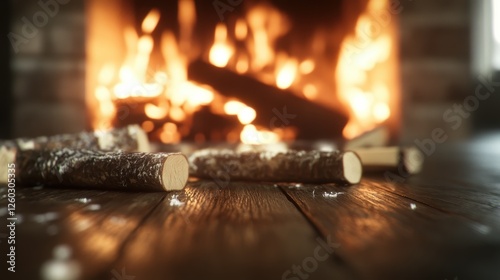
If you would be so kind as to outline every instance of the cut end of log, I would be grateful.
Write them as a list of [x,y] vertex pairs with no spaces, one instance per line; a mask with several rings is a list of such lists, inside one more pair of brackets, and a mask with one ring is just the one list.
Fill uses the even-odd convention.
[[362,166],[360,158],[353,152],[345,152],[343,156],[343,166],[344,176],[347,182],[351,184],[356,184],[360,182],[362,175]]
[[129,133],[133,134],[134,132],[137,136],[137,151],[140,152],[151,152],[151,149],[148,137],[145,131],[138,125],[132,125],[127,129],[129,129]]
[[0,146],[0,184],[7,184],[8,182],[8,164],[13,163],[15,162],[15,158],[16,154],[15,150],[9,149],[5,147]]
[[409,174],[416,174],[420,172],[422,168],[424,159],[423,155],[418,148],[414,147],[412,147],[404,149],[403,156],[404,165],[406,168]]
[[173,190],[180,190],[184,188],[187,182],[189,174],[189,165],[187,159],[184,155],[180,154],[172,154],[167,157],[164,163],[162,171],[162,182],[164,190],[168,191]]

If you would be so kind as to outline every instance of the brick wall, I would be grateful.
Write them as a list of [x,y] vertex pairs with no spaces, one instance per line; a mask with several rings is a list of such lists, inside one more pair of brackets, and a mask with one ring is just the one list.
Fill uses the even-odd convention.
[[[83,0],[25,0],[23,1],[11,1],[13,10],[11,17],[12,32],[10,36],[12,50],[11,65],[13,76],[12,83],[14,100],[13,115],[14,113],[13,133],[15,137],[27,137],[39,135],[79,131],[86,128],[86,112],[84,98],[85,59],[84,30],[84,13]],[[38,4],[47,2],[46,6]]]
[[[404,142],[410,142],[419,137],[429,137],[431,132],[435,128],[439,127],[445,129],[450,125],[443,122],[443,113],[455,103],[462,103],[467,96],[473,93],[471,86],[471,34],[470,27],[472,19],[471,6],[473,4],[472,0],[404,0],[404,9],[400,16],[401,36],[401,62],[402,88],[404,112],[403,138]],[[447,130],[452,137],[461,137],[469,133],[470,120],[468,120],[459,130]]]

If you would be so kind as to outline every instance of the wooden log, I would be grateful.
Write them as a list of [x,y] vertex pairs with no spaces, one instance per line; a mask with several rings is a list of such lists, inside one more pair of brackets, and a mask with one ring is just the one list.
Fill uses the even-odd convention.
[[120,151],[126,151],[130,152],[134,151],[145,152],[150,152],[149,142],[146,134],[139,125],[130,125],[125,127],[113,129],[105,131],[84,132],[73,134],[66,134],[50,136],[44,136],[30,139],[22,138],[4,141],[0,141],[0,146],[3,146],[10,150],[29,150],[52,149],[70,148],[77,149],[82,149]]
[[345,142],[343,148],[346,150],[350,150],[358,148],[372,147],[383,146],[388,146],[390,139],[390,131],[387,126],[382,125],[377,127],[358,136]]
[[292,92],[280,89],[263,83],[249,76],[241,75],[224,68],[219,68],[201,60],[196,60],[189,65],[188,73],[189,79],[212,86],[216,90],[224,96],[236,98],[256,110],[257,116],[254,123],[269,128],[292,126],[297,127],[299,131],[296,138],[306,140],[329,139],[340,138],[342,135],[342,131],[348,120],[347,114],[306,100],[297,96]]
[[247,151],[239,152],[227,149],[220,150],[214,149],[206,149],[195,152],[189,157],[190,169],[190,175],[201,178],[215,179],[252,181],[321,183],[332,182],[355,184],[359,182],[362,174],[361,162],[356,154],[351,152],[339,152],[299,151],[291,150],[283,152],[269,151]]
[[150,152],[150,146],[148,137],[139,125],[130,125],[126,127],[113,129],[107,131],[85,132],[74,134],[67,134],[51,136],[44,136],[30,139],[22,138],[12,140],[0,141],[0,183],[7,183],[7,169],[2,167],[14,162],[17,151],[70,148],[77,149],[102,150],[107,150],[133,152]]
[[188,178],[188,165],[186,157],[182,154],[154,153],[137,153],[109,152],[85,150],[74,150],[65,148],[60,150],[37,150],[19,151],[16,156],[16,177],[21,185],[30,186],[41,184],[50,187],[66,188],[70,187],[81,188],[129,190],[148,191],[156,191],[179,190],[183,188]]
[[381,172],[390,170],[402,172],[410,174],[415,174],[421,171],[424,159],[423,154],[415,147],[409,147],[405,148],[397,147],[371,147],[369,148],[360,148],[352,149],[361,159],[365,172]]

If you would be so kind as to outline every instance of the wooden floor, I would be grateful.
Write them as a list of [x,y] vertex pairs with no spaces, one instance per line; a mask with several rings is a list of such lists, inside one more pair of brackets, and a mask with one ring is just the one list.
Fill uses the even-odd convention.
[[471,153],[448,153],[444,156],[431,155],[423,174],[409,178],[396,176],[370,175],[356,186],[284,184],[233,182],[193,181],[182,191],[166,193],[135,193],[46,189],[41,187],[16,189],[16,273],[7,272],[7,190],[5,186],[0,187],[0,279],[230,279],[500,279],[500,149],[472,149]]

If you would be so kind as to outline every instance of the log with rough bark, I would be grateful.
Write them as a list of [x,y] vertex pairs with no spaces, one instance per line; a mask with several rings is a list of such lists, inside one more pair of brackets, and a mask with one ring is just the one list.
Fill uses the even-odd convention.
[[280,89],[263,83],[250,76],[241,75],[225,68],[219,68],[201,60],[196,60],[189,65],[188,73],[190,79],[201,83],[210,85],[221,94],[228,97],[236,98],[256,110],[257,116],[254,123],[271,129],[281,127],[291,126],[298,128],[298,139],[306,140],[329,139],[341,138],[343,129],[346,124],[348,119],[346,114],[337,110],[306,100],[289,91]]
[[129,190],[144,191],[157,191],[178,190],[183,188],[188,178],[188,163],[186,157],[181,154],[155,153],[139,153],[111,152],[84,150],[61,149],[59,150],[35,150],[19,151],[16,156],[16,177],[20,185],[31,186],[41,184],[45,186],[65,188],[71,187],[80,188]]
[[257,181],[284,182],[323,183],[333,182],[355,184],[359,182],[362,174],[362,167],[358,156],[351,152],[343,152],[297,151],[291,150],[283,152],[271,151],[247,151],[239,152],[232,150],[205,149],[195,152],[189,157],[190,175],[197,177],[218,180],[234,180]]
[[[21,138],[12,140],[0,141],[0,166],[7,166],[7,164],[14,162],[17,151],[70,148],[75,149],[104,150],[132,152],[150,152],[150,146],[148,137],[139,125],[131,125],[121,128],[117,128],[105,131],[84,132],[73,134],[66,134],[50,136],[44,136],[30,139],[26,138]],[[0,183],[5,183],[7,180],[7,168],[0,168]]]
[[130,125],[128,126],[104,131],[86,132],[71,134],[66,134],[50,136],[44,136],[30,139],[22,138],[4,141],[0,141],[0,146],[4,146],[8,149],[23,150],[58,149],[65,148],[81,149],[102,150],[118,151],[118,150],[131,152],[133,151],[146,152],[150,152],[149,142],[146,134],[139,125]]
[[422,153],[415,147],[409,147],[405,148],[397,147],[369,147],[365,148],[360,148],[352,149],[360,158],[362,162],[364,170],[367,172],[376,172],[392,170],[401,172],[399,173],[415,174],[421,171],[423,165],[424,157]]

